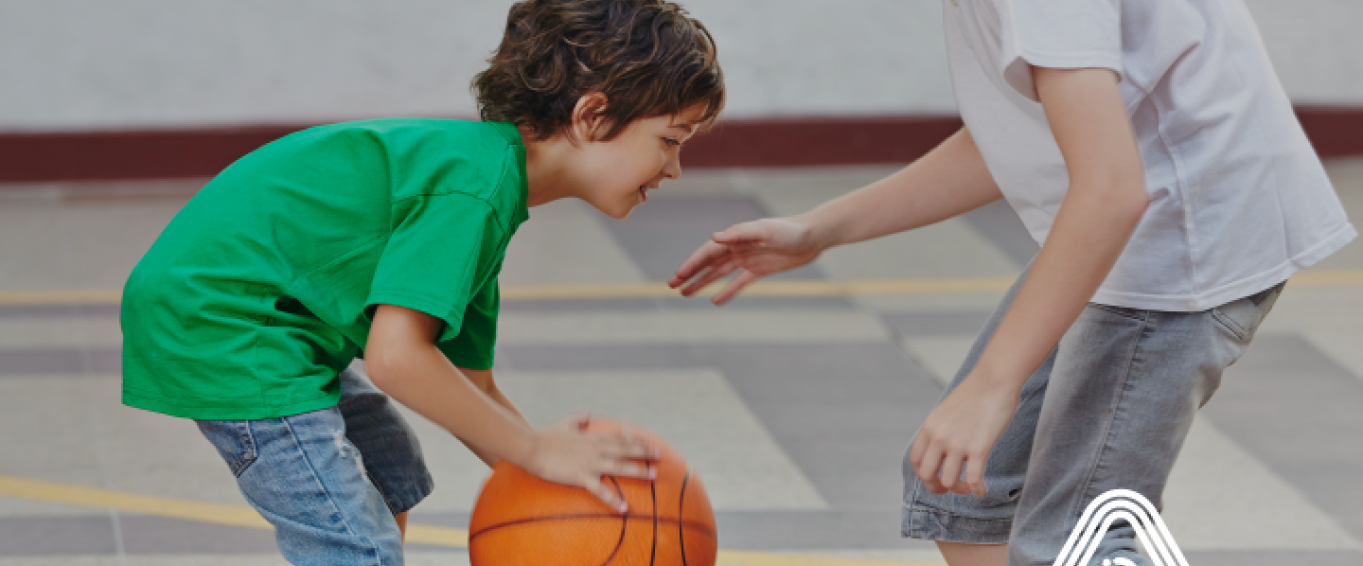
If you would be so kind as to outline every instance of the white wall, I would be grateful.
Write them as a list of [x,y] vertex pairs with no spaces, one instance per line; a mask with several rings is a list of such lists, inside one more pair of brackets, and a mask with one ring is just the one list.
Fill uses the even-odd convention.
[[[476,113],[466,85],[500,37],[508,0],[0,0],[0,131],[46,131],[189,126],[271,122],[300,123],[392,115],[471,116]],[[942,48],[940,0],[682,0],[716,34],[731,93],[728,117],[949,113],[954,110]],[[1363,0],[1246,0],[1257,17],[1283,82],[1297,102],[1363,105]]]

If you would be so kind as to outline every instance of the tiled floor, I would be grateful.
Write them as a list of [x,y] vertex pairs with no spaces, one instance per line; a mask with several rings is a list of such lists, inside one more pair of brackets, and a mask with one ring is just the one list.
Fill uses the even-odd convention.
[[[831,252],[786,280],[984,281],[975,291],[934,290],[880,294],[745,297],[718,311],[703,301],[660,296],[642,284],[662,279],[711,232],[741,219],[797,212],[887,172],[884,168],[690,172],[624,221],[612,221],[573,201],[537,207],[513,244],[503,275],[503,287],[524,292],[503,306],[498,372],[502,387],[537,424],[582,410],[636,421],[664,436],[688,457],[707,485],[717,512],[724,565],[787,564],[783,553],[819,559],[807,564],[863,566],[941,562],[931,544],[898,538],[901,454],[1001,292],[991,282],[1014,276],[1036,250],[1015,219],[999,204],[921,231]],[[120,338],[112,295],[142,252],[197,185],[191,181],[107,185],[0,187],[0,566],[280,565],[270,532],[224,519],[244,504],[227,470],[190,422],[125,408],[118,403]],[[1305,279],[1291,285],[1246,357],[1233,368],[1195,426],[1169,486],[1164,516],[1177,541],[1196,565],[1363,564],[1363,339],[1363,244],[1354,244],[1312,271],[1337,280]],[[411,515],[413,524],[462,529],[486,468],[450,437],[420,418],[413,417],[440,488]],[[1356,219],[1363,219],[1363,159],[1329,164],[1343,199]],[[424,538],[410,545],[412,564],[460,564],[467,558],[457,545]],[[557,299],[545,290],[580,290],[609,285],[628,291]],[[83,291],[35,300],[27,291]]]

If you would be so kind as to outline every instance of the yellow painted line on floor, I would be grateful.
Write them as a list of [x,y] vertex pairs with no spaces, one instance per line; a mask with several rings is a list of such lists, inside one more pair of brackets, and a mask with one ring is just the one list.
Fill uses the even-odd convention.
[[[978,278],[835,280],[772,280],[755,282],[742,293],[749,297],[829,297],[999,292],[1006,290],[1013,281],[1012,277],[982,277]],[[662,282],[638,282],[634,283],[527,285],[503,286],[500,294],[504,300],[576,300],[679,297],[679,293]],[[115,290],[75,290],[71,291],[0,291],[0,306],[91,305],[111,305],[120,303],[120,292]],[[1289,283],[1294,286],[1363,286],[1363,270],[1308,270],[1293,276]],[[723,287],[719,284],[711,284],[697,294],[712,297]]]
[[1344,286],[1363,285],[1363,270],[1307,270],[1294,275],[1289,280],[1289,286]]
[[72,290],[28,291],[0,291],[0,306],[33,306],[56,305],[93,305],[120,304],[121,290]]
[[270,529],[270,525],[253,509],[234,506],[128,493],[89,487],[7,476],[0,476],[0,495],[89,507],[112,509],[125,512],[231,526]]
[[[933,293],[1005,291],[1012,282],[1012,278],[911,279],[859,280],[834,281],[830,280],[773,280],[756,282],[743,291],[743,296],[754,297],[832,297],[862,295],[927,294]],[[509,286],[501,288],[501,297],[510,300],[549,300],[647,298],[680,297],[679,293],[661,281],[617,284]],[[701,290],[699,296],[712,296],[722,289],[722,284],[712,284]]]
[[[116,510],[122,512],[179,519],[203,523],[260,529],[272,528],[255,510],[243,507],[137,494],[47,481],[0,475],[0,495],[87,507]],[[938,563],[812,556],[777,553],[720,550],[717,566],[942,566]],[[409,523],[405,542],[463,549],[468,547],[468,531],[463,529]]]

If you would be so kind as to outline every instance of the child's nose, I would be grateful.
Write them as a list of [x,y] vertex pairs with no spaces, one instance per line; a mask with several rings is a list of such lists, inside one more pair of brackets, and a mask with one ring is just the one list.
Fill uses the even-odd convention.
[[679,156],[673,155],[667,162],[663,170],[663,178],[676,179],[680,177],[682,172],[680,162]]

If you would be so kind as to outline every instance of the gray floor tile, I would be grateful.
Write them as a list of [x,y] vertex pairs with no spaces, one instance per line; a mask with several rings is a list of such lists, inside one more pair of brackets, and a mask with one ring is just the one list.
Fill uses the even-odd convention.
[[1315,347],[1331,357],[1336,362],[1348,370],[1356,377],[1363,381],[1363,348],[1359,348],[1363,343],[1363,332],[1352,332],[1348,333],[1336,332],[1306,332],[1301,335]]
[[117,552],[114,526],[109,516],[87,516],[83,517],[40,517],[0,518],[0,556],[41,556],[64,555],[109,554]]
[[[654,195],[625,219],[617,221],[606,219],[602,221],[649,280],[668,280],[686,259],[715,232],[727,228],[733,224],[764,217],[770,215],[755,199],[738,195],[705,194],[680,196]],[[823,276],[814,268],[807,266],[776,276],[778,278],[819,279]]]
[[1207,551],[1189,551],[1184,553],[1190,565],[1203,566],[1356,566],[1363,563],[1363,551],[1295,550],[1209,550]]
[[717,513],[716,523],[721,545],[725,549],[746,550],[817,550],[835,548],[865,548],[888,549],[900,548],[927,549],[936,548],[933,542],[900,538],[900,514],[896,511],[850,511],[796,512],[756,511]]
[[1000,200],[965,214],[962,218],[1019,266],[1024,266],[1038,253],[1039,247],[1011,207],[1004,201]]
[[505,285],[618,283],[640,281],[644,276],[601,223],[610,220],[586,203],[575,199],[564,199],[533,208],[528,221],[523,224],[509,244],[499,280]]
[[[756,311],[778,309],[850,309],[856,306],[851,299],[843,297],[754,297],[741,294],[721,307],[726,310],[737,310],[750,309]],[[664,308],[677,309],[703,309],[712,310],[716,308],[708,298],[687,297],[661,298],[659,302]]]
[[12,375],[59,374],[71,375],[82,373],[88,364],[79,349],[64,349],[38,348],[34,349],[0,351],[0,376]]
[[1203,411],[1219,429],[1303,494],[1353,536],[1363,540],[1363,485],[1357,481],[1363,466],[1363,383],[1297,335],[1259,335],[1241,361],[1227,371],[1220,389]]
[[20,318],[44,317],[61,319],[77,317],[82,317],[95,319],[110,318],[115,318],[119,316],[120,307],[116,304],[76,304],[74,305],[0,305],[0,319],[15,317]]
[[[86,195],[19,197],[5,197],[0,208],[0,265],[23,267],[0,269],[0,288],[28,290],[39,289],[121,289],[131,270],[169,221],[188,200],[189,194],[149,194],[138,196],[96,192]],[[187,188],[195,183],[183,183]]]
[[647,310],[658,308],[658,299],[650,298],[622,298],[620,299],[584,299],[562,300],[511,300],[503,299],[500,312],[509,314],[595,311],[600,312]]
[[1162,518],[1180,546],[1186,550],[1253,548],[1268,550],[1301,549],[1330,550],[1359,550],[1363,547],[1357,539],[1344,532],[1337,522],[1313,504],[1293,485],[1267,467],[1219,430],[1212,421],[1203,414],[1195,420],[1171,474],[1163,496]]
[[504,346],[502,363],[519,371],[712,367],[720,370],[834,509],[862,509],[897,510],[901,488],[900,460],[910,438],[940,396],[936,385],[892,344],[796,345],[646,345],[617,348],[594,346],[568,347]]
[[[1363,218],[1363,158],[1329,160],[1324,164],[1340,199],[1356,228],[1363,226],[1360,222]],[[1356,239],[1334,254],[1321,261],[1316,267],[1323,269],[1363,269],[1363,243]]]
[[959,336],[964,335],[968,336],[978,334],[991,314],[991,311],[979,310],[981,311],[955,311],[908,313],[882,313],[881,318],[890,329],[902,336]]
[[[632,311],[656,309],[683,310],[714,310],[718,308],[705,297],[677,297],[601,299],[543,300],[502,300],[501,311],[505,313],[568,312],[579,311]],[[749,297],[741,295],[722,307],[727,311],[741,310],[810,309],[851,309],[856,307],[852,301],[843,297]]]
[[60,318],[64,319],[78,316],[77,307],[72,305],[0,305],[0,319],[9,318],[26,318],[39,317]]
[[20,350],[32,348],[122,348],[122,334],[118,320],[113,318],[71,316],[73,317],[0,317],[0,349],[11,350]]
[[748,311],[722,309],[711,312],[692,310],[655,310],[645,311],[522,313],[501,315],[497,342],[510,345],[540,344],[597,346],[652,343],[665,344],[698,343],[813,343],[890,342],[889,332],[878,318],[862,311],[819,309],[806,311],[793,309]]
[[126,553],[135,555],[154,554],[254,554],[278,552],[273,531],[260,529],[215,525],[157,517],[125,515],[120,517],[120,528]]
[[[620,419],[638,424],[664,438],[697,471],[715,510],[815,510],[828,508],[824,500],[720,372],[712,368],[681,369],[593,370],[583,371],[536,371],[498,370],[498,386],[535,426],[546,426],[584,411],[600,418]],[[420,439],[426,461],[436,481],[436,491],[417,508],[426,511],[465,511],[471,508],[489,469],[443,429],[409,412],[407,419]]]
[[79,349],[36,348],[30,349],[12,350],[8,349],[0,350],[0,379],[7,375],[73,375],[85,373],[113,374],[117,375],[121,373],[121,351],[117,349]]

